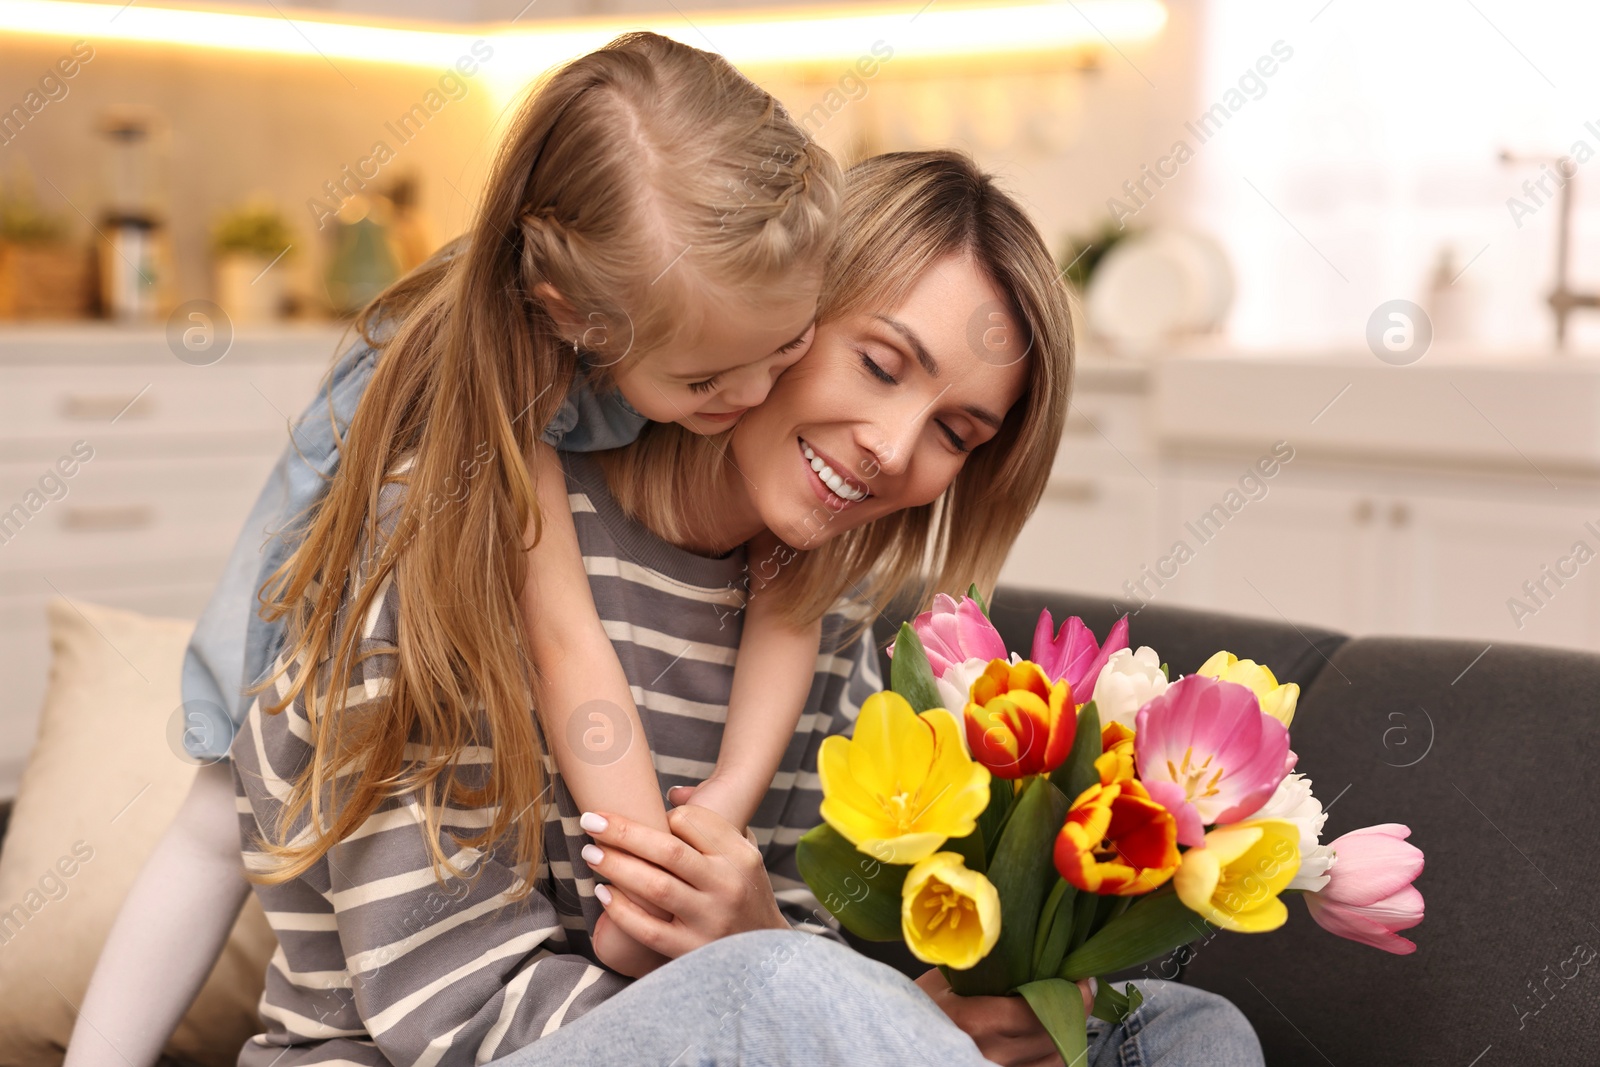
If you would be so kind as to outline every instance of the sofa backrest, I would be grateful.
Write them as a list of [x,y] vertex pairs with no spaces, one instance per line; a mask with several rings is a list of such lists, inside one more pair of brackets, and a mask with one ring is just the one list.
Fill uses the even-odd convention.
[[[1224,649],[1269,666],[1282,682],[1296,682],[1304,688],[1347,639],[1343,634],[1310,626],[1160,605],[1149,605],[1129,618],[1131,646],[1149,645],[1159,653],[1174,675],[1192,673],[1214,653]],[[1010,649],[1028,657],[1040,611],[1048,607],[1058,628],[1067,617],[1079,616],[1101,640],[1124,611],[1106,599],[1004,586],[993,595],[989,615]],[[908,615],[889,608],[875,620],[875,633],[881,650]],[[888,679],[888,656],[881,656],[884,678]]]
[[1338,647],[1302,697],[1292,729],[1293,746],[1329,812],[1323,840],[1385,821],[1406,824],[1427,865],[1415,884],[1426,900],[1427,919],[1404,934],[1420,946],[1411,956],[1397,956],[1327,934],[1312,921],[1302,901],[1289,900],[1290,922],[1266,937],[1221,933],[1195,946],[1184,980],[1228,996],[1255,1024],[1270,1065],[1381,1062],[1420,1065],[1600,1063],[1600,856],[1596,848],[1600,814],[1600,714],[1600,655],[1519,646],[1365,636]]

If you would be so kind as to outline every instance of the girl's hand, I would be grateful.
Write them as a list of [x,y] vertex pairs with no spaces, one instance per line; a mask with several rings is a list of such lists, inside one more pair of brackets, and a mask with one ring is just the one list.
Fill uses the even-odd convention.
[[[740,788],[731,780],[715,773],[693,787],[676,787],[669,791],[668,797],[675,806],[690,804],[706,808],[715,812],[732,826],[742,831],[748,823],[750,812],[749,791]],[[684,790],[681,795],[676,790]]]
[[[1006,1067],[1063,1067],[1063,1061],[1053,1042],[1025,998],[1018,996],[962,996],[951,990],[942,972],[934,967],[914,980],[955,1024],[972,1038],[985,1059]],[[1093,1002],[1088,980],[1076,983],[1083,994],[1086,1017],[1092,1010]]]
[[669,958],[643,946],[623,932],[607,914],[602,914],[597,922],[593,937],[594,954],[607,968],[631,978],[639,978],[668,962]]
[[[585,854],[589,866],[621,892],[602,887],[596,890],[615,926],[645,947],[673,959],[722,937],[757,929],[790,929],[773,894],[758,847],[711,809],[690,804],[667,811],[670,833],[664,833],[610,812],[584,812],[579,823],[592,837],[601,855]],[[634,901],[645,901],[673,915],[669,922],[653,917]]]

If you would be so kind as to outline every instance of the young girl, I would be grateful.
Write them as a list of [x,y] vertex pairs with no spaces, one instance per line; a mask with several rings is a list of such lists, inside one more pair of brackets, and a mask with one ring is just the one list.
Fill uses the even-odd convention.
[[[341,700],[313,719],[317,753],[290,806],[313,814],[311,836],[269,843],[283,865],[269,877],[289,878],[368,816],[388,784],[499,806],[490,835],[538,805],[538,746],[526,714],[530,694],[557,765],[581,807],[605,806],[665,831],[665,806],[630,688],[594,605],[553,445],[588,452],[628,444],[647,421],[674,422],[703,435],[726,432],[808,348],[841,181],[836,166],[771,98],[720,58],[651,34],[634,34],[562,68],[525,106],[500,153],[475,228],[366,308],[357,327],[381,354],[337,456],[338,473],[311,515],[302,546],[271,573],[264,626],[288,617],[288,639],[271,677],[257,683],[265,711],[281,712],[307,682],[288,667],[301,650],[328,648],[341,592],[307,561],[349,560],[378,520],[377,489],[400,451],[415,451],[405,507],[382,553],[361,561],[375,579],[392,570],[433,593],[407,635],[409,688],[395,700],[384,727],[396,741],[378,767],[345,778],[362,732],[341,719]],[[715,771],[692,800],[745,827],[771,782],[810,688],[821,618],[797,619],[770,596],[751,596],[724,738]],[[466,787],[454,767],[403,760],[406,737],[427,749],[459,739],[473,701],[482,701],[485,731],[517,758],[476,787]],[[663,962],[602,917],[593,935],[596,954],[607,966],[635,978]],[[865,497],[865,488],[840,481],[835,510]],[[528,549],[507,565],[504,545],[517,536]],[[529,646],[510,655],[519,617]],[[773,559],[779,547],[770,535],[754,558]],[[341,665],[359,652],[345,641],[334,646]],[[459,689],[461,676],[477,680],[477,695]],[[541,666],[536,677],[524,677],[525,659]]]

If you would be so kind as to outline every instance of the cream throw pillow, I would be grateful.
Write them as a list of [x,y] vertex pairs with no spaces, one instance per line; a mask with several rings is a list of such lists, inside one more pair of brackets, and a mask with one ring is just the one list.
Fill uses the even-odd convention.
[[[56,1067],[61,1061],[99,951],[133,880],[186,794],[196,768],[178,758],[168,743],[169,721],[180,704],[180,670],[192,623],[55,598],[47,605],[52,651],[49,685],[35,747],[23,774],[0,860],[0,1063],[7,1067]],[[256,1009],[275,940],[252,893],[218,963],[168,1047],[168,1055],[202,1064],[232,1067],[243,1041],[260,1030]]]

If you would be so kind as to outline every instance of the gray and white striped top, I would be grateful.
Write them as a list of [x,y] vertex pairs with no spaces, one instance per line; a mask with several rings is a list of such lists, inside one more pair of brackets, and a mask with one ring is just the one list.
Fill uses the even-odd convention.
[[[269,965],[260,1010],[266,1029],[242,1047],[238,1067],[295,1067],[302,1064],[476,1065],[511,1053],[592,1009],[631,981],[596,962],[589,937],[602,910],[594,895],[595,878],[579,852],[588,838],[577,825],[578,810],[547,751],[546,768],[552,787],[535,893],[514,905],[505,896],[527,872],[515,866],[509,841],[486,851],[460,848],[443,833],[440,848],[477,881],[450,880],[440,890],[421,835],[422,815],[415,796],[394,796],[303,876],[282,886],[254,888],[281,943]],[[696,782],[711,774],[718,752],[740,631],[744,551],[713,559],[676,549],[622,514],[591,457],[565,453],[570,501],[596,604],[629,679],[662,789]],[[823,646],[807,705],[773,783],[751,823],[781,908],[796,927],[843,940],[798,875],[793,850],[798,837],[821,820],[817,752],[826,735],[849,732],[862,700],[882,685],[870,632],[846,643],[840,637],[858,606],[843,605],[825,620]],[[303,697],[279,715],[265,715],[253,702],[231,749],[246,866],[259,862],[257,834],[274,829],[288,785],[310,761]],[[350,707],[380,698],[395,667],[398,592],[391,583],[363,623],[363,649],[390,650],[361,662],[351,680]],[[488,824],[490,811],[449,809],[445,826],[476,829]],[[465,753],[464,762],[487,763],[490,751]]]

